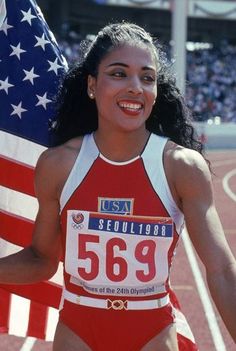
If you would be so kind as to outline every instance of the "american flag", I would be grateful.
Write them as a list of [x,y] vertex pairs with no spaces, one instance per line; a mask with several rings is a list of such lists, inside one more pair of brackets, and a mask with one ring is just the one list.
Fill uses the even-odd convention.
[[[67,68],[66,62],[39,8],[34,0],[0,0],[0,257],[17,251],[31,242],[32,230],[38,207],[33,185],[34,169],[38,158],[42,151],[50,145],[50,128],[55,120],[54,101],[60,78]],[[51,340],[53,334],[50,322],[56,316],[55,312],[58,307],[61,293],[61,268],[57,275],[50,281],[34,285],[14,286],[0,285],[0,331],[21,336],[31,336]]]

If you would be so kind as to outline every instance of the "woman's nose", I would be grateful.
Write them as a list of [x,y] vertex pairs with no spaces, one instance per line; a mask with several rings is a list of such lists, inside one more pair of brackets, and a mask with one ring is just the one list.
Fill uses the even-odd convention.
[[136,94],[141,94],[143,92],[143,88],[139,78],[137,77],[133,77],[129,80],[128,91],[129,93]]

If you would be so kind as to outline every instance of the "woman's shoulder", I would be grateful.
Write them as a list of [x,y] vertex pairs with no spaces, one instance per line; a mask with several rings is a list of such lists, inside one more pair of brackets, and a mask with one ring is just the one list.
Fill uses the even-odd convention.
[[77,156],[80,150],[82,143],[83,137],[77,137],[68,141],[61,145],[53,147],[51,147],[47,149],[41,154],[39,158],[38,163],[49,164],[54,166],[61,165],[59,166],[65,165],[65,161],[67,165],[67,163],[73,161]]
[[212,180],[210,170],[206,160],[198,151],[186,148],[176,144],[169,140],[165,148],[164,157],[164,162],[166,174],[169,183],[174,192],[180,195],[185,193],[192,194],[194,190],[194,192],[200,192],[210,186]]
[[36,185],[43,183],[46,188],[55,189],[59,194],[72,168],[79,153],[82,143],[83,137],[78,137],[68,141],[60,146],[52,147],[45,150],[40,156],[36,165],[35,178]]
[[168,141],[165,148],[164,155],[165,153],[165,158],[175,167],[180,167],[185,169],[187,168],[204,167],[202,168],[208,167],[207,163],[205,159],[201,153],[195,150],[184,147],[177,144],[171,141]]

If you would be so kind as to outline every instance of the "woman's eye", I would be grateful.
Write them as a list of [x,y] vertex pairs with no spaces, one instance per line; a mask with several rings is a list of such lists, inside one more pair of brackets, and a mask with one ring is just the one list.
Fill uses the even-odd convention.
[[124,77],[127,75],[125,73],[121,71],[116,71],[118,72],[113,72],[111,75],[115,77],[122,78],[120,77]]
[[155,82],[155,80],[156,80],[154,76],[150,75],[145,75],[144,77],[143,75],[143,80],[147,82],[151,82],[149,83]]

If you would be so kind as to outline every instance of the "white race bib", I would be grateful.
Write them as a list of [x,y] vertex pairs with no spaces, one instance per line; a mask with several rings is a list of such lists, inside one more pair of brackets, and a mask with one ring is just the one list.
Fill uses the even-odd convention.
[[163,287],[169,275],[168,252],[173,240],[173,222],[171,218],[167,217],[154,217],[130,216],[73,210],[67,211],[67,225],[66,246],[65,269],[72,277],[71,282],[82,286],[88,291],[96,294],[119,295],[150,295],[163,292]]

